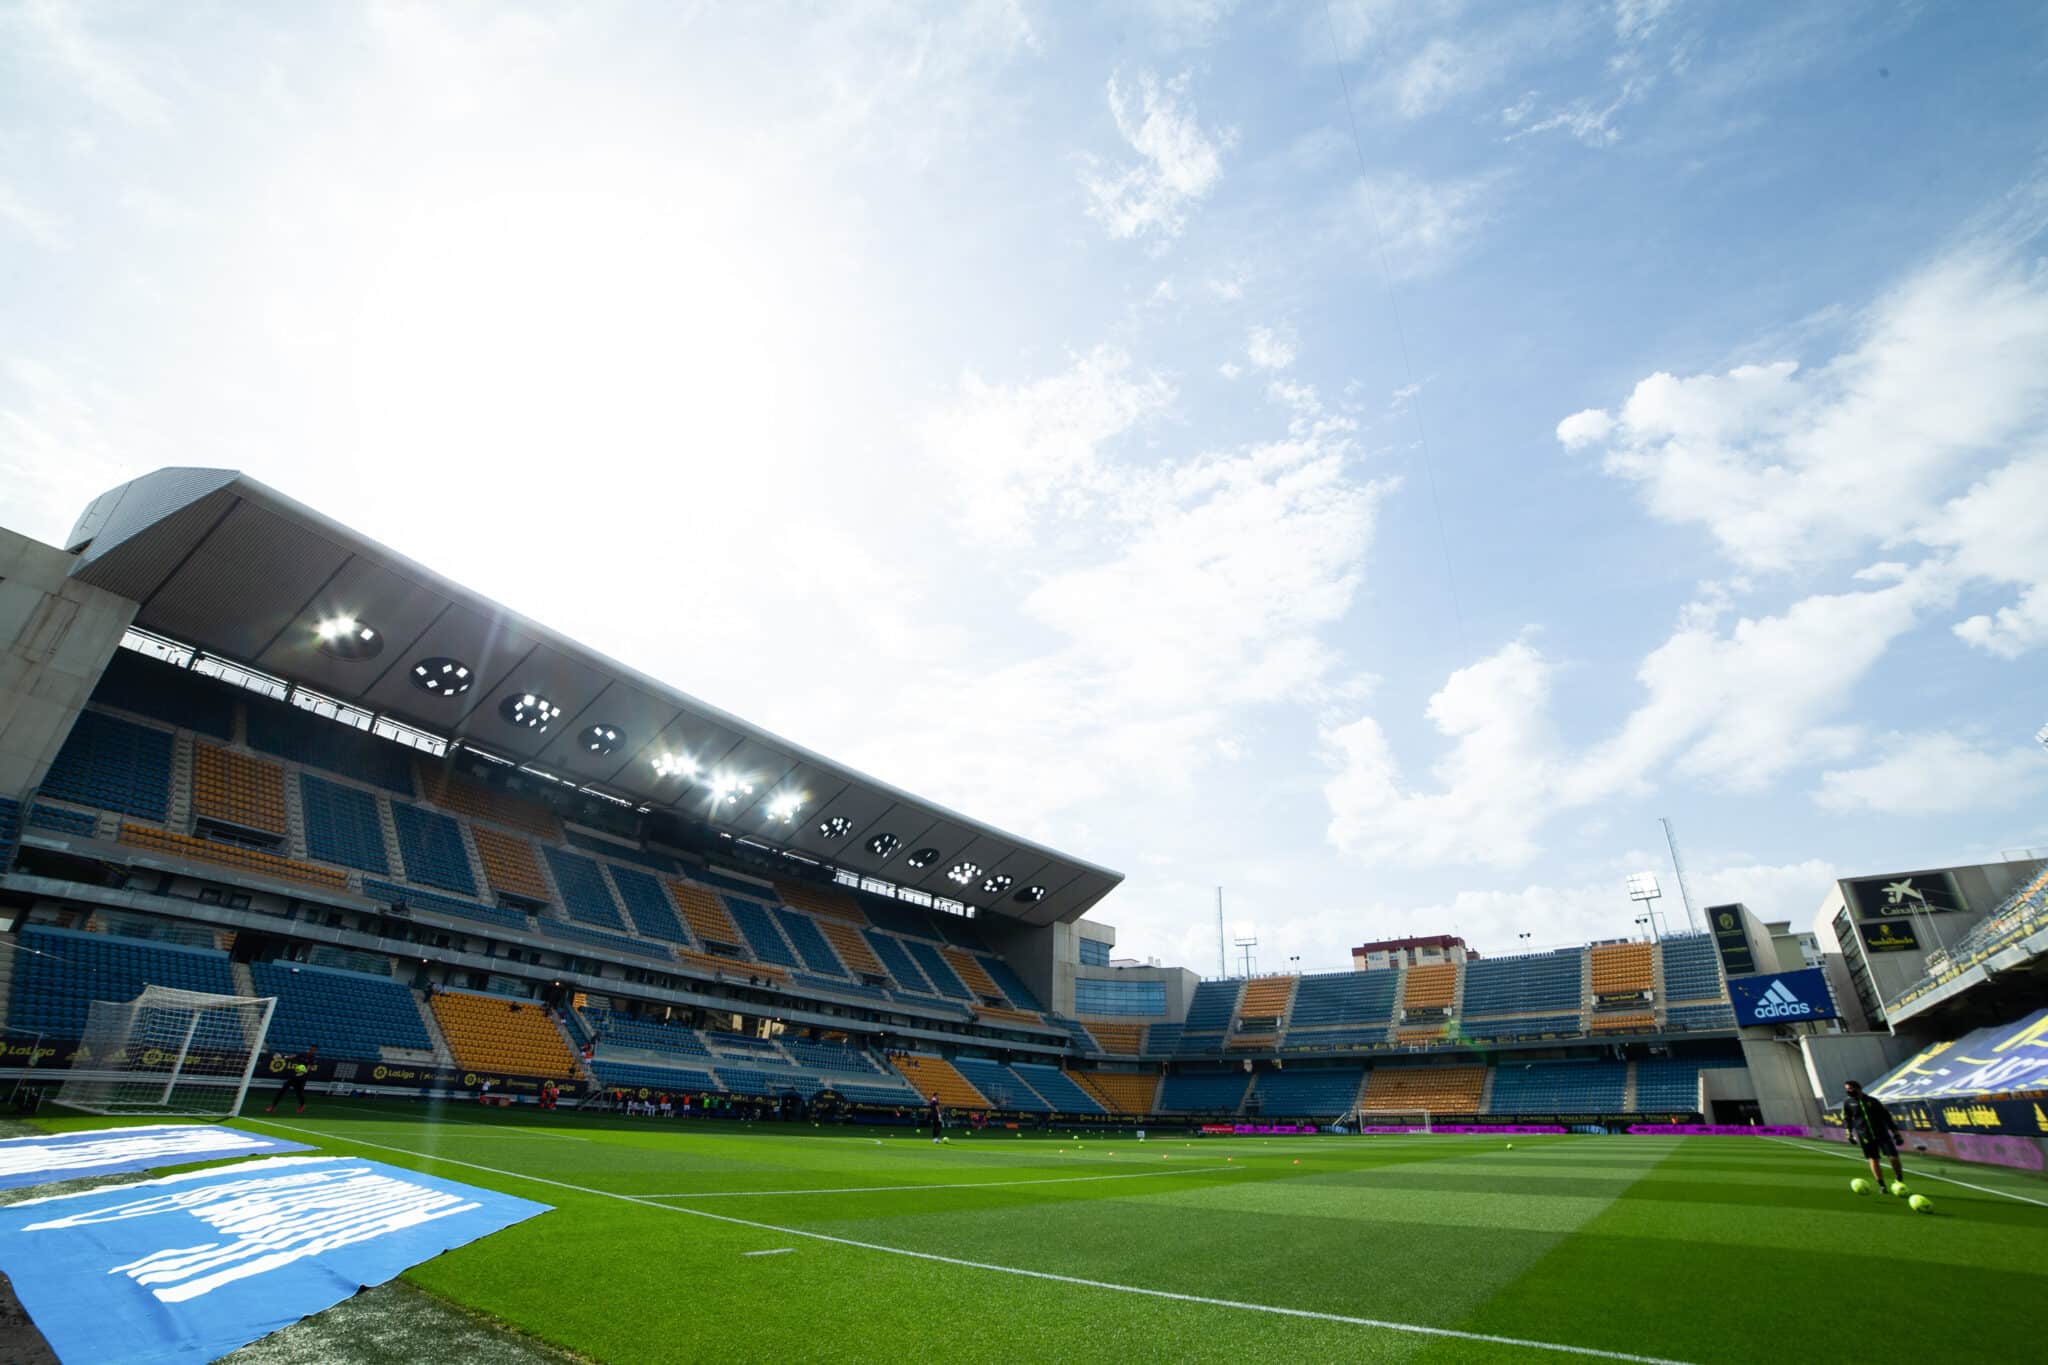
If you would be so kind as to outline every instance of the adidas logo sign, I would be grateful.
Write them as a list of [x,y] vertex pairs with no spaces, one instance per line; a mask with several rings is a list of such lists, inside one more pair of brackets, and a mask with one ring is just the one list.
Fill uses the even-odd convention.
[[1795,1018],[1811,1016],[1814,1012],[1811,1006],[1800,1000],[1780,981],[1775,981],[1755,1007],[1754,1014],[1759,1019]]

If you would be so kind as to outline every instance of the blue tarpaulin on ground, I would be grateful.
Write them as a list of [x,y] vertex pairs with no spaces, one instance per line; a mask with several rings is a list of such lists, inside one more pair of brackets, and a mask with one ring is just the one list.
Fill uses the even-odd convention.
[[2042,1009],[2006,1025],[1978,1029],[1954,1041],[1937,1044],[1914,1057],[1868,1089],[1884,1101],[1959,1097],[2027,1091],[2048,1087],[2048,1009]]
[[0,1140],[0,1190],[73,1178],[123,1173],[244,1156],[267,1155],[313,1150],[305,1144],[205,1123],[146,1125]]
[[282,1157],[25,1201],[0,1209],[0,1265],[36,1326],[65,1364],[113,1361],[200,1365],[383,1281],[424,1260],[549,1210],[545,1205],[371,1161],[344,1157]]

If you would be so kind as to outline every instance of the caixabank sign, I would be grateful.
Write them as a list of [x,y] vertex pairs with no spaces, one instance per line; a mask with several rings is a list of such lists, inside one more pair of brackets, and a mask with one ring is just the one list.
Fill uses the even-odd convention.
[[1808,1022],[1838,1017],[1823,971],[1817,967],[1792,972],[1729,979],[1728,985],[1738,1024],[1742,1027]]

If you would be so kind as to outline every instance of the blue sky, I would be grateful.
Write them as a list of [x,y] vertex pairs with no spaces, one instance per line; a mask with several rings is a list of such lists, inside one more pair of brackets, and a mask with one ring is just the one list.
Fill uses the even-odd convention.
[[1676,821],[1696,894],[1808,922],[1831,877],[2048,845],[2041,661],[2048,637],[2048,12],[2034,6],[1382,3],[909,4],[816,6],[0,6],[0,520],[54,541],[93,493],[160,464],[234,465],[636,666],[884,778],[1129,873],[1102,911],[1129,952],[1214,970],[1213,887],[1265,967],[1337,968],[1364,938],[1456,929],[1490,952],[1631,931],[1624,875],[1665,866],[1657,816]]

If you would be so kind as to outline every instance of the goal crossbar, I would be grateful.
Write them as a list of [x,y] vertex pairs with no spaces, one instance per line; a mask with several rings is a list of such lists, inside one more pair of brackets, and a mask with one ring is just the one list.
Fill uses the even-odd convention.
[[92,1000],[78,1053],[53,1099],[66,1107],[93,1114],[231,1117],[239,1113],[260,1058],[275,1008],[275,998],[220,995],[149,984],[131,1001]]

